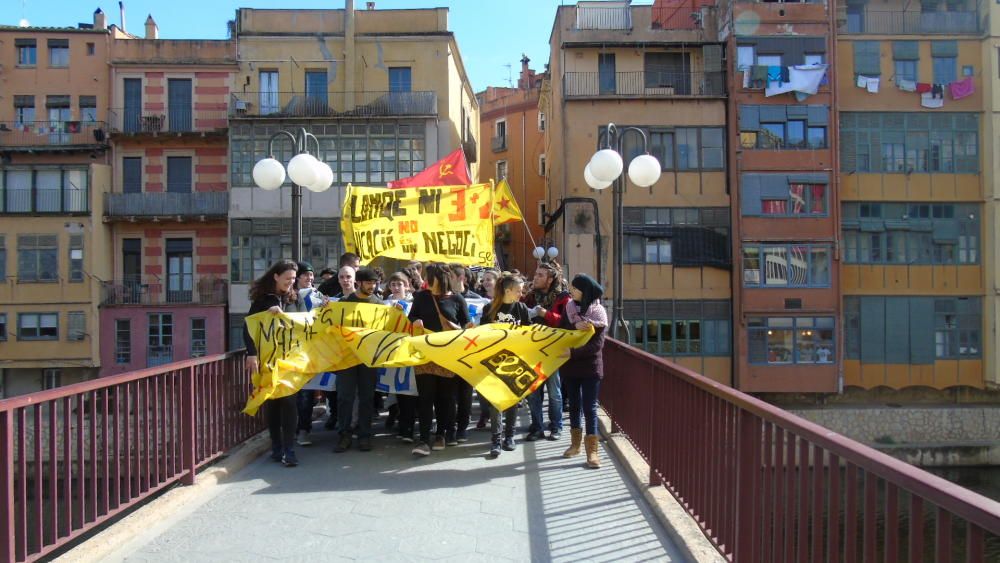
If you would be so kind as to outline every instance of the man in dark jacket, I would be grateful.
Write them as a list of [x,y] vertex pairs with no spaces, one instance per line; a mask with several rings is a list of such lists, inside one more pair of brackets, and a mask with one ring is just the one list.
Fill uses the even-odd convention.
[[[561,327],[567,303],[572,299],[563,286],[561,266],[554,262],[540,262],[532,281],[532,289],[523,301],[532,310],[532,322],[556,328]],[[561,437],[563,406],[563,401],[560,378],[558,370],[548,378],[544,385],[527,397],[531,415],[531,425],[524,441],[534,441],[544,437],[543,414],[544,390],[549,394],[548,412],[549,419],[547,440],[557,440]]]

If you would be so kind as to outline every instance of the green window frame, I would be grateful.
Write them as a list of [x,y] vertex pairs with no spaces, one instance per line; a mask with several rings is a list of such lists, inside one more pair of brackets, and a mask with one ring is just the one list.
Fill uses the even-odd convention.
[[975,174],[980,173],[979,134],[979,115],[974,113],[935,113],[898,112],[892,113],[857,112],[842,112],[840,116],[841,144],[841,171],[846,172],[901,173],[942,173]]
[[979,204],[885,202],[876,204],[847,202],[842,205],[843,261],[848,264],[945,265],[972,265],[980,263],[980,220],[981,212]]
[[18,282],[47,282],[54,283],[59,281],[58,254],[58,235],[18,235]]
[[[648,352],[665,357],[689,357],[698,356],[719,357],[730,356],[732,352],[732,338],[731,321],[728,315],[731,307],[729,301],[666,301],[631,302],[625,305],[635,314],[626,314],[629,319],[629,343]],[[726,316],[720,313],[725,310]]]

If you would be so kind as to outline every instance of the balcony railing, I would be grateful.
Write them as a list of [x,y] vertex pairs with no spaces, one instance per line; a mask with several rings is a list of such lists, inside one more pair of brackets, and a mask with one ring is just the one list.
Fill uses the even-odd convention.
[[244,92],[231,95],[229,113],[232,118],[336,117],[357,118],[396,116],[435,116],[438,112],[436,93],[432,91],[393,92],[380,91],[353,92],[335,92],[312,95],[301,92]]
[[982,30],[978,11],[944,11],[924,12],[917,10],[887,10],[866,9],[856,12],[848,10],[846,21],[843,21],[839,31],[843,33],[896,35],[901,34],[915,35],[932,34],[944,35],[963,34],[978,34]]
[[632,22],[631,13],[629,5],[608,7],[594,6],[576,6],[576,20],[575,29],[580,30],[632,30]]
[[507,150],[507,140],[506,136],[500,136],[496,137],[491,137],[491,147],[494,152],[501,152]]
[[660,97],[664,98],[694,96],[722,97],[726,95],[724,72],[659,72],[633,71],[610,73],[588,72],[567,72],[564,76],[564,96],[569,97]]
[[130,220],[134,218],[172,217],[225,218],[229,210],[229,192],[204,192],[182,193],[158,192],[141,192],[139,193],[106,193],[104,217],[109,220]]
[[604,370],[613,370],[600,386],[600,402],[611,418],[614,428],[621,431],[649,464],[650,486],[664,486],[692,516],[718,550],[730,561],[823,561],[859,560],[874,561],[880,552],[886,561],[993,561],[1000,545],[1000,504],[687,369],[608,338],[603,351]]
[[0,122],[0,149],[5,151],[14,150],[52,150],[62,152],[76,150],[90,150],[107,145],[107,124],[102,121],[49,121],[11,122]]
[[148,134],[171,134],[224,132],[228,127],[228,114],[225,101],[216,109],[209,109],[173,108],[165,110],[144,110],[136,108],[113,108],[109,110],[109,118],[112,133],[133,135]]
[[177,483],[194,484],[196,471],[264,429],[262,416],[250,417],[241,412],[252,384],[249,372],[244,369],[244,352],[240,351],[107,377],[0,401],[0,445],[4,453],[0,462],[0,495],[7,513],[0,520],[0,551],[3,561],[33,561],[41,559],[138,506]]
[[168,274],[165,279],[151,276],[139,276],[132,278],[103,282],[101,306],[138,305],[143,306],[180,305],[198,304],[203,305],[218,305],[227,303],[228,293],[228,282],[223,278],[211,276],[197,277],[190,274]]

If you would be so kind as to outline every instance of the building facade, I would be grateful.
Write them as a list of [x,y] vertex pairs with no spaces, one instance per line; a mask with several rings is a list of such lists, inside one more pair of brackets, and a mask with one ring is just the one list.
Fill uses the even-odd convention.
[[104,194],[111,181],[107,131],[109,30],[105,28],[103,12],[94,14],[94,23],[64,28],[0,27],[0,65],[4,94],[0,101],[0,342],[0,397],[24,394],[96,377],[101,360],[97,305],[102,281],[108,276],[104,252],[110,232],[101,221]]
[[[319,158],[330,165],[334,173],[333,187],[323,193],[304,192],[302,256],[316,268],[335,267],[343,248],[339,223],[346,185],[378,185],[414,174],[461,146],[471,164],[473,181],[478,177],[479,110],[452,31],[448,31],[448,9],[434,9],[354,11],[350,1],[343,10],[238,10],[235,22],[240,64],[230,106],[230,321],[231,347],[242,347],[242,318],[249,307],[248,286],[278,258],[295,256],[291,248],[290,183],[273,192],[255,188],[251,170],[257,161],[267,156],[271,137],[283,129],[294,133],[304,128],[319,139]],[[286,165],[295,148],[283,137],[273,141],[273,156]]]
[[547,123],[545,111],[539,106],[543,77],[529,68],[529,60],[526,56],[521,59],[521,70],[516,87],[489,87],[477,94],[481,115],[480,130],[490,137],[490,146],[482,151],[480,165],[481,179],[507,180],[513,195],[524,215],[525,225],[509,224],[498,227],[497,236],[500,240],[501,261],[505,268],[515,268],[523,272],[532,272],[536,262],[532,253],[537,244],[544,242],[545,182],[547,163],[544,134]]
[[112,39],[110,53],[111,108],[108,115],[113,167],[112,190],[105,195],[103,221],[111,227],[110,276],[104,283],[101,298],[102,376],[225,351],[228,256],[228,108],[237,66],[235,41],[162,40],[152,15],[146,21],[145,38],[123,35]]
[[[727,181],[726,138],[727,90],[723,62],[723,46],[718,37],[716,12],[709,2],[682,3],[655,2],[651,7],[611,1],[559,6],[550,38],[550,81],[543,91],[542,106],[546,112],[547,210],[563,219],[551,224],[548,236],[555,242],[569,276],[582,271],[600,277],[609,295],[622,294],[631,343],[725,383],[732,383],[731,201]],[[640,128],[648,143],[646,149],[661,163],[662,177],[651,188],[639,188],[626,181],[622,195],[623,287],[619,288],[610,283],[616,262],[611,243],[615,217],[611,189],[593,190],[584,182],[583,171],[594,152],[607,146],[607,124]],[[630,130],[622,136],[626,167],[631,158],[643,152],[643,135]]]

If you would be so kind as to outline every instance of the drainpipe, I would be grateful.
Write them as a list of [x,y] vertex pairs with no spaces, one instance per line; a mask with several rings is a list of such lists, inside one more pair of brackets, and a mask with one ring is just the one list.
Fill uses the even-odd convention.
[[351,110],[355,108],[355,63],[356,59],[355,52],[355,21],[354,0],[345,0],[345,42],[344,46],[345,66],[345,110]]

